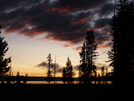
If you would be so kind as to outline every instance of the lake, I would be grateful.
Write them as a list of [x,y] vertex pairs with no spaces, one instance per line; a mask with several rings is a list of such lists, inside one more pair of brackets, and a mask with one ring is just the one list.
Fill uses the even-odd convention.
[[[27,81],[27,84],[49,84],[48,82],[44,81]],[[105,81],[100,81],[100,84],[105,84],[103,83],[107,84],[105,83],[109,84],[113,84],[112,83],[111,81],[107,81],[103,82]],[[55,84],[62,84],[64,83],[61,81],[56,81]],[[79,81],[74,81],[74,84],[79,84]],[[54,84],[54,81],[51,81],[50,84],[53,84]],[[95,84],[95,82],[96,81],[92,81],[92,84]],[[97,85],[99,83],[97,82],[96,82]],[[67,82],[66,83],[67,85]]]

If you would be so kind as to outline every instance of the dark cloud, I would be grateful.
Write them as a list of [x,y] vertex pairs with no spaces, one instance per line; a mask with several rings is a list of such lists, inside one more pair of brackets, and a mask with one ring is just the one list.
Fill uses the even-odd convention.
[[[106,4],[107,0],[92,0],[94,1],[88,0],[54,0],[56,1],[50,0],[1,0],[0,7],[0,23],[7,34],[15,32],[19,35],[24,35],[24,36],[32,38],[38,35],[42,34],[46,37],[43,37],[37,40],[46,40],[44,39],[56,41],[67,42],[68,44],[69,45],[64,45],[64,47],[67,47],[78,44],[80,42],[82,42],[85,37],[87,28],[88,29],[92,29],[96,30],[100,29],[104,29],[110,21],[110,18],[105,17],[103,18],[96,19],[93,22],[94,16],[96,12],[100,12],[101,15],[105,15],[106,16],[110,14],[111,14],[112,8],[112,4],[108,3],[107,2]],[[101,36],[96,36],[99,41],[100,44],[106,41],[106,37],[108,37],[101,34],[97,34]],[[95,23],[93,29],[90,21]],[[99,13],[98,14],[99,17]]]
[[110,23],[111,19],[109,18],[102,18],[104,19],[100,19],[96,20],[95,25],[95,27],[99,28],[103,28]]
[[[14,9],[22,8],[26,9],[33,6],[33,5],[37,5],[37,4],[41,3],[42,0],[1,0],[0,3],[0,12],[10,12],[16,10]],[[45,4],[47,0],[45,0],[44,2]]]
[[[44,61],[42,62],[35,66],[37,67],[48,68],[48,63]],[[51,68],[54,68],[55,67],[55,63],[51,63]],[[58,63],[56,63],[56,69],[59,69],[60,67]]]
[[45,62],[41,62],[41,63],[36,66],[38,67],[43,67],[43,68],[48,66],[48,63],[44,61]]
[[58,68],[56,71],[56,73],[62,73],[63,69],[64,68]]
[[94,1],[88,0],[69,0],[71,1],[65,0],[57,0],[57,2],[56,3],[52,5],[52,7],[59,8],[64,8],[68,7],[70,10],[69,11],[86,10],[97,7],[106,2],[108,0],[92,0]]
[[112,13],[113,13],[114,9],[114,7],[113,3],[107,3],[103,5],[100,11],[101,16],[103,15],[107,15],[106,16]]
[[[48,63],[45,61],[42,62],[35,66],[38,67],[44,68],[48,69]],[[57,62],[56,65],[56,73],[62,73],[63,69],[62,66],[60,66]],[[55,65],[55,63],[52,63],[51,69],[53,69]]]

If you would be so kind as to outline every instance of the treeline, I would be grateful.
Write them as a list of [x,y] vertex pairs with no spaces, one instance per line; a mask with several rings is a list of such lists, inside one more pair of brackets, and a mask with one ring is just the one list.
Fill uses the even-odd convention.
[[[108,72],[107,68],[106,68],[102,66],[101,71],[100,73],[97,73],[97,66],[95,64],[95,58],[96,60],[99,55],[98,56],[98,52],[96,52],[97,44],[95,43],[94,32],[95,31],[89,30],[91,31],[87,31],[87,36],[86,34],[85,40],[82,47],[81,48],[81,52],[79,52],[80,58],[81,58],[80,62],[80,66],[78,66],[79,73],[78,76],[79,80],[79,84],[91,84],[93,80],[94,81],[106,81],[111,80],[111,78],[112,72]],[[67,61],[65,65],[67,66],[63,67],[62,74],[62,80],[64,84],[73,84],[74,82],[74,76],[77,74],[73,71],[73,67],[70,59],[68,56]],[[49,83],[49,85],[51,81],[55,79],[55,77],[52,73],[54,73],[54,75],[55,75],[56,71],[55,68],[56,70],[56,63],[55,66],[52,62],[51,54],[49,52],[48,58],[47,56],[48,64],[47,77],[46,81],[50,82]]]
[[19,72],[18,71],[16,76],[11,75],[1,76],[0,77],[1,84],[26,84],[29,79],[27,78],[29,78],[27,73],[25,76],[20,76]]

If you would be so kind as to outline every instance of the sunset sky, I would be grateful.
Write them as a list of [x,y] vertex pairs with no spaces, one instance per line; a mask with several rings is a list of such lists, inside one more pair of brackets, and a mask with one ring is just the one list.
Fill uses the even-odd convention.
[[110,28],[109,24],[113,15],[114,8],[113,4],[114,0],[0,0],[0,25],[2,25],[2,30],[1,28],[2,35],[8,43],[9,49],[5,57],[12,57],[12,61],[11,65],[13,74],[16,75],[16,72],[19,71],[21,75],[25,75],[27,72],[29,76],[46,76],[47,65],[46,67],[48,53],[51,53],[52,59],[54,64],[56,56],[56,61],[59,65],[57,68],[57,76],[61,76],[62,69],[66,64],[67,58],[69,57],[74,67],[74,70],[77,74],[77,68],[79,64],[80,59],[79,52],[83,42],[86,35],[86,30],[94,30],[95,39],[98,46],[96,51],[100,53],[98,54],[100,55],[96,61],[96,65],[99,67],[104,66],[109,66],[106,62],[108,59],[107,51],[110,50],[108,43],[110,42]]

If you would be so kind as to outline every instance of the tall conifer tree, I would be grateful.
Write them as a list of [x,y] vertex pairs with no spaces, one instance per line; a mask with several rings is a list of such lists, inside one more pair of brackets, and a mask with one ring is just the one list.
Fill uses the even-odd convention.
[[47,78],[46,79],[48,80],[45,80],[49,82],[49,85],[52,80],[52,76],[53,78],[52,74],[51,67],[53,67],[52,62],[51,55],[50,52],[47,58],[48,60],[48,65]]
[[[5,55],[9,48],[8,49],[8,44],[5,40],[4,42],[4,36],[3,38],[0,34],[0,77],[2,82],[2,77],[5,76],[8,71],[9,73],[9,71],[11,67],[10,68],[9,63],[11,63],[11,57],[7,58],[4,58]],[[0,26],[1,29],[3,27],[1,26]],[[0,31],[0,33],[1,33],[1,32]]]
[[97,52],[95,52],[97,45],[95,42],[94,33],[94,31],[92,30],[88,31],[87,32],[87,36],[85,37],[85,41],[84,41],[82,49],[81,47],[81,52],[79,52],[80,58],[81,58],[80,62],[81,64],[79,68],[80,83],[89,84],[90,82],[88,81],[91,81],[91,77],[94,70],[95,64],[95,60],[97,56]]
[[[110,65],[114,67],[113,80],[114,85],[118,88],[122,86],[125,87],[127,87],[128,84],[130,84],[130,79],[132,75],[132,70],[134,67],[134,53],[133,55],[134,47],[134,28],[134,6],[133,4],[128,2],[128,0],[119,0],[118,5],[117,3],[116,11],[114,17],[114,18],[110,24],[112,28],[111,33],[112,37],[113,35],[112,45],[113,43],[112,50],[108,52],[109,58],[111,62]],[[127,82],[123,82],[126,80],[128,80]]]
[[73,70],[73,68],[70,58],[69,60],[69,56],[66,63],[66,68],[65,69],[67,77],[68,84],[72,84],[73,82],[73,77],[75,74]]

